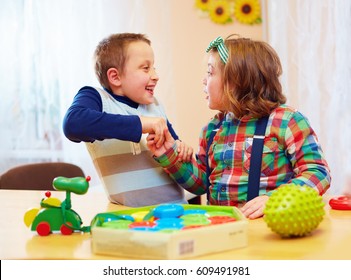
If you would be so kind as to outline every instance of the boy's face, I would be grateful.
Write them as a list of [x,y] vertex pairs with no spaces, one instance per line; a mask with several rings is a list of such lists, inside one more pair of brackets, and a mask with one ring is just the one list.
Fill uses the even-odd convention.
[[154,102],[154,90],[158,82],[159,78],[154,69],[154,55],[151,46],[144,42],[141,41],[130,43],[127,49],[125,66],[122,74],[121,75],[121,86],[118,94],[120,94],[127,97],[133,101],[140,104],[150,104]]
[[223,105],[223,89],[222,76],[222,72],[219,66],[221,62],[218,53],[211,51],[208,58],[208,65],[207,74],[205,78],[203,79],[204,91],[206,94],[206,98],[208,101],[208,105],[210,109],[224,111],[225,109]]

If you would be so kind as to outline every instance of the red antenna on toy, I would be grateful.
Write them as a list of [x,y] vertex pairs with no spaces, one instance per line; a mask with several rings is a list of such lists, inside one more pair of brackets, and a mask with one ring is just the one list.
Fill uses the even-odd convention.
[[88,183],[91,179],[91,177],[89,176],[88,177],[87,175],[86,180]]

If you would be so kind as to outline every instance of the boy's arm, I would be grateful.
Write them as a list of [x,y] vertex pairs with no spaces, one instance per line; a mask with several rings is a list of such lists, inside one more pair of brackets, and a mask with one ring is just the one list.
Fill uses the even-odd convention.
[[141,122],[139,116],[131,116],[111,114],[102,111],[102,102],[99,94],[93,87],[83,87],[77,94],[74,99],[72,104],[67,111],[63,121],[63,130],[66,137],[72,141],[77,142],[93,142],[96,140],[113,139],[111,138],[136,142],[140,141],[142,130]]

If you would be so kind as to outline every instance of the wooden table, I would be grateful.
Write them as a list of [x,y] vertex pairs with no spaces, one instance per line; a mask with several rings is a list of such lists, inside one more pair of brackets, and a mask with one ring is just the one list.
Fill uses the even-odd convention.
[[[248,246],[244,248],[197,257],[196,259],[209,260],[213,259],[262,260],[351,260],[351,211],[339,211],[331,209],[326,204],[326,216],[317,229],[308,237],[289,239],[282,239],[270,230],[262,218],[249,221],[248,232]],[[66,236],[59,234],[53,234],[46,237],[39,237],[24,225],[23,218],[28,208],[39,207],[39,202],[44,196],[44,192],[40,191],[0,190],[0,259],[126,259],[122,258],[93,254],[91,248],[91,237],[89,233],[76,233]],[[109,202],[103,192],[89,192],[81,197],[72,193],[72,207],[82,218],[84,225],[89,225],[91,220],[97,213],[127,208]],[[66,195],[61,192],[55,192],[55,196],[63,200]]]

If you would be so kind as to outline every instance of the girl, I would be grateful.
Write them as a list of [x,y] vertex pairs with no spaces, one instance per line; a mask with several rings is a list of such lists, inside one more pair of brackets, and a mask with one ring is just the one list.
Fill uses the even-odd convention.
[[148,135],[148,147],[154,154],[155,158],[161,165],[182,187],[191,192],[200,195],[207,192],[209,205],[227,205],[240,207],[245,216],[252,219],[262,216],[265,204],[272,192],[282,184],[308,185],[316,190],[322,196],[330,186],[330,171],[316,136],[308,121],[301,113],[285,104],[286,98],[283,94],[279,78],[282,72],[281,63],[275,51],[266,43],[238,37],[229,36],[225,41],[220,37],[211,42],[208,48],[208,72],[203,82],[209,109],[221,111],[201,130],[199,148],[196,158],[186,164],[177,159],[177,146],[169,132],[165,131],[165,142],[160,148],[156,148],[153,134]]

